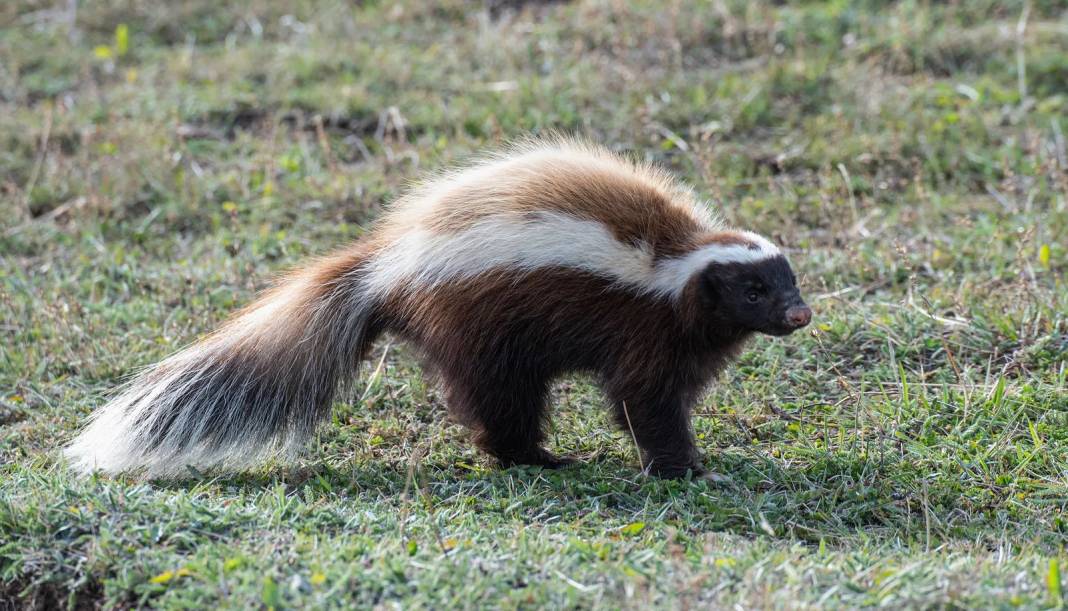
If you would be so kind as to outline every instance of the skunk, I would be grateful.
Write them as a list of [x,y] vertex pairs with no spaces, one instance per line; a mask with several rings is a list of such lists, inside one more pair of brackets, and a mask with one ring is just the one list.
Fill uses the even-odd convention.
[[785,335],[808,324],[811,317],[786,258],[769,240],[750,232],[728,228],[714,218],[692,192],[653,167],[628,161],[598,147],[568,139],[523,144],[471,167],[429,181],[398,200],[369,233],[351,245],[292,272],[214,332],[135,376],[103,407],[64,452],[75,470],[173,477],[203,469],[240,470],[273,458],[293,457],[327,415],[335,398],[348,386],[375,339],[386,331],[416,347],[442,384],[450,413],[472,431],[475,444],[503,465],[528,464],[552,467],[571,462],[544,449],[548,394],[553,380],[569,372],[587,372],[601,384],[619,425],[632,432],[647,471],[665,477],[703,473],[692,433],[690,410],[708,381],[738,353],[752,333]]

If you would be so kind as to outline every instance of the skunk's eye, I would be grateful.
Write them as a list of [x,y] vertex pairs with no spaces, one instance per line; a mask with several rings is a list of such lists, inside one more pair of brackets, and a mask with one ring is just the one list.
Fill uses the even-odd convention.
[[757,303],[760,299],[761,296],[760,293],[752,289],[747,295],[747,299],[749,303]]

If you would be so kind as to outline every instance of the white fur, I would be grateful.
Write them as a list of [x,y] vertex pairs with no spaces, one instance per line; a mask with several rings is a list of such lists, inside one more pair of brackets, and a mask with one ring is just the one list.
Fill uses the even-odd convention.
[[667,259],[658,266],[652,282],[656,292],[677,297],[692,277],[711,264],[716,263],[724,264],[731,263],[755,263],[781,254],[778,248],[762,236],[749,232],[738,232],[753,244],[753,246],[712,244],[691,252],[682,257]]
[[712,263],[751,263],[779,255],[778,249],[764,238],[750,233],[743,234],[755,247],[711,244],[681,257],[656,261],[650,247],[626,245],[613,237],[606,226],[596,221],[578,219],[562,213],[542,212],[526,216],[500,215],[480,220],[467,229],[454,233],[435,233],[422,229],[414,229],[405,234],[376,258],[367,270],[364,285],[369,294],[379,297],[398,287],[429,288],[446,281],[469,278],[494,270],[509,271],[529,271],[551,267],[565,267],[603,275],[640,292],[677,298],[693,275]]
[[602,224],[557,213],[540,213],[523,217],[497,216],[480,220],[464,231],[446,234],[417,229],[407,233],[372,262],[366,282],[372,294],[381,294],[402,284],[428,288],[449,280],[468,278],[496,269],[528,271],[548,267],[568,267],[612,275],[620,279],[645,277],[650,269],[651,256],[648,252],[626,247],[614,239]]

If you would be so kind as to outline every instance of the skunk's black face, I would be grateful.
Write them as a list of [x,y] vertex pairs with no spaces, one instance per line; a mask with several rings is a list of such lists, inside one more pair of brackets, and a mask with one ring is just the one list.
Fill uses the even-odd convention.
[[741,329],[777,336],[783,336],[807,325],[811,319],[812,312],[802,299],[796,284],[796,277],[785,259],[782,255],[749,263],[713,263],[703,271],[702,286],[707,305],[715,311],[719,323],[735,326]]

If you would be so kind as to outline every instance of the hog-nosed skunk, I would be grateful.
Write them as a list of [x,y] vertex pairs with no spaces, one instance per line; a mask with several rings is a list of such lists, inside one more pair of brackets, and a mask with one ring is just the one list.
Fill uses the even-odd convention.
[[77,471],[136,472],[150,477],[183,475],[194,469],[238,470],[277,456],[292,456],[301,450],[378,336],[386,331],[414,345],[441,381],[451,414],[472,429],[475,443],[503,464],[559,465],[567,462],[543,449],[550,382],[567,372],[588,371],[602,385],[618,423],[632,431],[648,471],[666,477],[701,471],[690,422],[690,409],[711,377],[727,364],[754,332],[784,335],[809,323],[811,313],[800,297],[792,270],[780,250],[762,236],[722,226],[690,192],[659,170],[627,161],[600,148],[564,139],[518,146],[479,165],[434,179],[399,200],[368,234],[351,245],[292,272],[213,333],[140,373],[101,409],[65,452]]

